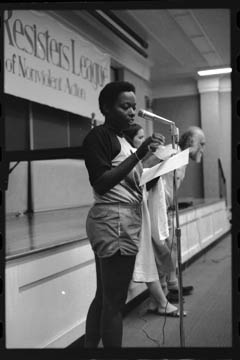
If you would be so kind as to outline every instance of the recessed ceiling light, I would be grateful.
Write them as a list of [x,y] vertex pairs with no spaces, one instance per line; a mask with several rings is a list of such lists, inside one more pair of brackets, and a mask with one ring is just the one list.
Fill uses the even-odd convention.
[[231,73],[232,69],[230,68],[218,68],[220,69],[216,69],[206,70],[198,71],[198,75],[203,76],[215,75],[218,74]]

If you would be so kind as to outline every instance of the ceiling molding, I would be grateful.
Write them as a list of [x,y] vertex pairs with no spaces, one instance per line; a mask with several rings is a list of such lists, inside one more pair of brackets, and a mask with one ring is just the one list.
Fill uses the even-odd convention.
[[220,86],[219,91],[222,92],[231,92],[232,88],[231,83],[231,79],[230,75],[223,77],[220,81]]
[[198,89],[200,93],[213,92],[231,92],[231,78],[229,74],[228,75],[214,76],[199,79],[198,82]]
[[215,77],[211,77],[203,78],[199,79],[197,83],[198,85],[198,89],[200,94],[208,92],[218,92],[220,88],[220,79],[221,78],[213,76]]

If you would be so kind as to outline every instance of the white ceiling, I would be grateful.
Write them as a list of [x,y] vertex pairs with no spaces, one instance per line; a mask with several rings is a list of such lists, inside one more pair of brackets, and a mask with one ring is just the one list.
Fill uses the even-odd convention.
[[[214,8],[216,9],[156,9],[112,10],[113,13],[149,44],[148,49],[144,49],[148,55],[148,61],[151,65],[151,89],[157,88],[163,81],[172,82],[176,82],[198,79],[197,71],[200,70],[219,67],[227,67],[231,66],[230,33],[230,10]],[[104,39],[109,48],[117,48],[112,37],[108,36],[109,30],[86,11],[82,10],[69,11],[58,12],[63,16],[77,29],[80,21],[82,29],[85,29],[86,36],[91,36],[91,27],[95,28],[94,37],[95,42],[100,43]],[[122,41],[119,37],[118,41]]]
[[149,46],[147,50],[150,62],[152,63],[151,76],[151,82],[153,87],[157,86],[161,81],[181,79],[197,79],[197,71],[203,69],[231,66],[230,53],[230,11],[227,9],[182,9],[177,10],[171,9],[153,9],[145,10],[114,10],[113,12],[120,18],[138,34],[148,42]]

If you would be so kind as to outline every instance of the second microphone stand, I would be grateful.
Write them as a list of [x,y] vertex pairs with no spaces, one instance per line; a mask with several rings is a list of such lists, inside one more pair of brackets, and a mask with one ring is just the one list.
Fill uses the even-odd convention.
[[[177,241],[177,248],[178,270],[178,293],[179,297],[180,315],[180,341],[181,347],[185,347],[185,340],[183,322],[184,311],[183,306],[183,302],[182,281],[181,256],[181,231],[179,223],[178,199],[177,192],[177,186],[176,169],[174,170],[173,183],[173,195],[175,212],[176,224],[176,229],[173,222],[173,230],[175,227],[175,233]],[[176,140],[179,136],[178,132],[178,128],[177,128],[174,123],[171,127],[172,147],[174,150],[176,147]]]

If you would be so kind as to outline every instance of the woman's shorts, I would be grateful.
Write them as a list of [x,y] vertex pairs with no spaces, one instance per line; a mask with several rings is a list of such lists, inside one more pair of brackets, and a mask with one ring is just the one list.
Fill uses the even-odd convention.
[[113,255],[119,250],[122,255],[136,255],[138,251],[141,228],[142,217],[141,204],[137,205],[118,203],[116,204],[95,204],[89,211],[86,223],[86,231],[93,250],[98,257],[108,257]]

